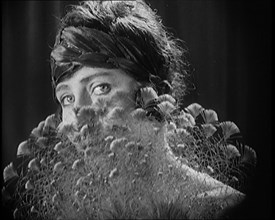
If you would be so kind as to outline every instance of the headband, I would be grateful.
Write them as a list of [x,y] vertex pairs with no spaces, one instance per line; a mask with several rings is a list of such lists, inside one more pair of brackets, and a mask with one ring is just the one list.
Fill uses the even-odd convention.
[[112,33],[108,34],[99,30],[86,27],[76,27],[70,26],[61,30],[57,36],[55,45],[51,55],[52,82],[54,87],[58,84],[63,77],[74,72],[83,65],[95,67],[114,68],[120,68],[137,80],[141,82],[151,82],[156,85],[159,85],[161,81],[166,80],[166,75],[162,74],[163,70],[163,60],[159,53],[157,53],[156,47],[152,40],[148,38],[147,35],[140,33],[135,37],[135,41],[131,40],[133,36],[118,36]]

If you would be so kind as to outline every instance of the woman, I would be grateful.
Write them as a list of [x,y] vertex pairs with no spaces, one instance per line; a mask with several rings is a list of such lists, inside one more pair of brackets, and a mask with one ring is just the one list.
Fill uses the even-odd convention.
[[227,122],[219,123],[217,115],[213,110],[206,110],[196,103],[180,110],[180,103],[185,90],[185,80],[188,64],[183,60],[184,50],[179,44],[166,30],[159,18],[144,1],[86,1],[74,7],[63,17],[51,55],[52,83],[56,101],[61,105],[56,114],[50,116],[33,130],[29,139],[19,145],[16,162],[9,165],[4,171],[4,179],[6,183],[4,190],[5,195],[11,198],[14,218],[64,219],[147,218],[172,218],[185,219],[222,218],[228,215],[228,210],[240,204],[245,195],[236,189],[242,177],[240,166],[248,164],[255,165],[255,151],[241,143],[238,129],[234,123]]

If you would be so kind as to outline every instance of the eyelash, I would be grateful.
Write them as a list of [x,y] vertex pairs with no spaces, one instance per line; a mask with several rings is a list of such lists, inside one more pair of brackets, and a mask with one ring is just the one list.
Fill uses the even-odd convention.
[[[61,101],[60,101],[63,106],[67,106],[74,102],[74,96],[72,95],[64,95],[66,96],[62,97]],[[72,101],[68,101],[69,103],[70,104],[65,104],[65,102],[67,98],[72,98],[73,100]]]
[[96,86],[92,89],[92,93],[91,94],[95,93],[95,90],[98,88],[103,87],[107,87],[107,90],[103,92],[100,94],[94,94],[97,95],[104,95],[109,93],[111,89],[111,88],[110,84],[106,83],[101,83],[103,84],[100,84]]
[[[66,95],[62,97],[60,101],[60,102],[62,105],[63,106],[67,106],[71,104],[75,101],[75,99],[73,95]],[[111,88],[110,84],[106,83],[101,83],[103,84],[100,84],[96,86],[92,89],[91,96],[94,93],[97,88],[103,87],[107,87],[107,90],[102,92],[103,93],[94,94],[97,95],[105,95],[109,93],[111,89]],[[71,98],[72,98],[72,100],[68,100],[66,99]],[[66,100],[69,102],[67,104],[66,102],[65,104]]]

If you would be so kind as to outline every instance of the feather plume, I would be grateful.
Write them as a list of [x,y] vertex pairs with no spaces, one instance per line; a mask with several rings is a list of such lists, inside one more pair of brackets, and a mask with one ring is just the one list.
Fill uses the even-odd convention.
[[122,117],[125,116],[125,109],[124,109],[120,107],[116,107],[112,109],[108,114],[108,119],[116,119],[116,120],[124,118]]
[[175,107],[171,102],[167,101],[165,101],[157,105],[161,112],[165,115],[169,116],[174,109],[175,111]]
[[31,150],[29,145],[28,142],[29,141],[24,141],[20,143],[17,149],[17,156],[26,155],[27,155],[31,154]]
[[237,148],[235,148],[237,147],[231,144],[227,144],[229,145],[226,145],[226,152],[227,156],[230,160],[230,158],[240,157],[241,155]]
[[[227,161],[223,157],[218,144],[211,144],[209,140],[215,128],[223,133],[222,127],[218,123],[197,125],[190,124],[182,126],[177,116],[171,116],[170,131],[166,130],[167,121],[150,120],[146,117],[129,117],[123,122],[132,128],[124,130],[125,125],[118,125],[105,134],[99,124],[95,124],[94,120],[99,120],[97,114],[88,108],[82,114],[83,123],[82,130],[76,130],[72,132],[73,137],[80,136],[79,142],[72,142],[70,138],[60,132],[51,135],[45,143],[48,147],[37,147],[33,149],[33,155],[27,158],[26,166],[31,167],[39,164],[41,169],[36,172],[21,172],[21,166],[15,166],[20,172],[16,190],[19,199],[16,205],[22,215],[28,215],[33,211],[40,217],[54,219],[58,217],[74,219],[100,218],[108,212],[102,208],[115,212],[114,206],[120,201],[125,201],[125,205],[120,210],[129,217],[149,218],[148,214],[154,210],[147,199],[152,198],[157,202],[168,200],[169,205],[180,193],[180,209],[173,210],[174,206],[165,211],[161,217],[168,213],[167,217],[178,216],[176,210],[182,211],[188,216],[193,213],[197,218],[193,211],[202,206],[197,205],[196,195],[223,186],[228,187],[233,196],[244,196],[241,193],[225,185],[232,174],[230,169],[233,165],[239,169],[236,164]],[[246,147],[235,145],[236,149],[228,144],[228,149],[237,155],[237,149],[241,155],[236,157],[240,164],[253,163],[253,152]],[[213,204],[208,204],[209,201],[203,201],[202,205],[205,209],[216,212],[212,205],[220,205],[214,197]],[[160,104],[167,105],[166,113],[173,104],[165,97]],[[38,137],[33,137],[32,141],[26,142],[30,145],[37,145]],[[144,114],[145,109],[140,109],[131,115]],[[26,205],[26,214],[21,210],[21,205]],[[199,211],[202,216],[209,217],[204,211]],[[202,134],[208,129],[208,137]],[[66,149],[63,154],[58,153],[64,148]],[[25,187],[22,194],[19,187]],[[183,112],[188,115],[194,119],[192,114]],[[85,145],[85,151],[79,151],[80,146],[83,150]],[[98,131],[91,126],[98,126]],[[160,212],[161,206],[155,211]],[[157,97],[156,93],[150,96]],[[123,217],[119,213],[117,217]],[[44,139],[47,134],[43,134]],[[189,203],[193,207],[188,207]],[[159,216],[155,212],[154,216]]]
[[202,106],[196,103],[192,103],[194,104],[190,104],[187,108],[186,106],[186,111],[189,113],[195,118],[200,114],[203,109]]
[[52,114],[48,116],[45,120],[44,128],[42,129],[47,129],[52,128],[50,129],[55,129],[59,123],[59,122],[56,117],[55,114]]
[[221,129],[222,127],[223,135],[225,140],[227,139],[234,134],[239,133],[240,133],[240,131],[238,127],[237,127],[235,123],[228,121],[224,122],[223,121],[220,125]]
[[28,164],[28,168],[33,171],[39,171],[39,167],[38,163],[37,158],[33,158]]
[[13,163],[11,163],[7,166],[6,166],[3,172],[3,178],[5,182],[6,182],[11,179],[15,177],[18,177],[18,175],[16,171],[14,170]]
[[164,101],[168,101],[173,105],[177,104],[176,103],[176,101],[171,95],[165,94],[158,96],[158,100],[160,103]]
[[204,123],[214,123],[218,121],[218,117],[216,112],[214,110],[210,109],[206,109],[201,112],[203,113],[201,113],[204,119]]
[[146,118],[146,111],[145,110],[141,108],[138,108],[136,109],[132,112],[131,113],[132,117],[136,119],[141,120]]
[[34,189],[34,187],[30,180],[28,180],[25,184],[25,189],[28,191]]
[[64,167],[62,163],[62,161],[61,163],[60,161],[56,163],[53,168],[53,172],[55,173],[62,172],[62,171]]
[[240,150],[241,152],[241,154],[240,163],[247,164],[251,165],[251,166],[255,167],[257,162],[257,158],[255,150],[250,147],[246,145],[243,145]]
[[38,137],[42,135],[43,130],[45,123],[45,121],[41,121],[36,128],[33,129],[31,133],[33,136]]
[[203,123],[202,128],[207,138],[212,136],[217,130],[215,126],[211,124],[204,124]]
[[153,100],[155,100],[159,97],[158,96],[156,92],[153,88],[149,87],[144,87],[146,88],[141,88],[140,90],[140,94],[142,99],[145,106],[148,105],[149,102]]

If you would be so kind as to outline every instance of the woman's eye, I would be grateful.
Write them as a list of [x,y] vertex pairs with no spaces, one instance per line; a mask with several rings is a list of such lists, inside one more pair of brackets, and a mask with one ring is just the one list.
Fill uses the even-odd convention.
[[107,94],[111,89],[111,88],[109,84],[103,84],[99,85],[94,88],[92,93],[96,95],[100,95]]
[[65,95],[67,96],[64,96],[61,100],[62,105],[65,106],[72,104],[74,101],[74,96],[70,95]]

